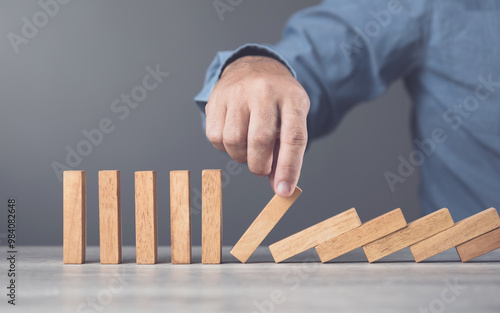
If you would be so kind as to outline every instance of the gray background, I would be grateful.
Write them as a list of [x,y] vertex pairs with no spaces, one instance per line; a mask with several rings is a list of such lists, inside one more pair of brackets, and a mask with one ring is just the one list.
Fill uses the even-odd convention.
[[[231,49],[247,42],[274,42],[279,40],[285,22],[292,13],[317,1],[245,1],[219,18],[211,1],[73,1],[61,7],[59,11],[16,55],[7,37],[10,31],[20,35],[24,15],[30,19],[40,8],[36,1],[11,1],[0,1],[0,84],[1,104],[0,127],[0,186],[1,232],[5,234],[7,198],[14,197],[18,200],[18,238],[20,244],[62,244],[62,186],[50,164],[55,161],[64,163],[66,145],[73,147],[84,138],[81,131],[96,128],[101,118],[111,118],[116,128],[83,161],[79,168],[87,171],[88,244],[98,245],[97,171],[105,169],[120,169],[122,177],[123,242],[130,245],[135,244],[133,172],[137,170],[157,170],[159,243],[169,245],[169,170],[191,169],[192,188],[200,189],[201,170],[207,168],[225,168],[230,159],[213,148],[207,141],[201,128],[199,111],[192,99],[200,89],[205,71],[217,51]],[[391,87],[385,95],[376,101],[358,106],[344,120],[335,133],[313,143],[308,151],[299,184],[304,192],[263,244],[268,244],[349,208],[356,207],[363,222],[400,206],[409,222],[416,219],[420,213],[417,197],[418,173],[412,176],[391,193],[382,174],[387,170],[395,171],[398,155],[408,156],[411,148],[409,128],[410,103],[400,82]],[[255,178],[245,167],[239,175],[232,176],[224,191],[224,245],[233,245],[273,194],[266,178]],[[170,74],[124,121],[109,109],[111,102],[140,83],[146,74],[145,67],[157,65]],[[193,244],[200,244],[200,214],[193,214]]]

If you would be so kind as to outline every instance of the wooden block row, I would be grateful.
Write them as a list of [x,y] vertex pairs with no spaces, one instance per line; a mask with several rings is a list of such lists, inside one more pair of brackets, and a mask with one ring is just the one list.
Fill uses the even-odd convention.
[[[80,264],[85,262],[86,240],[86,179],[85,171],[64,171],[63,179],[63,263],[68,264]],[[155,264],[158,259],[158,223],[157,218],[156,171],[140,171],[135,173],[135,214],[136,236],[136,264]],[[99,216],[100,238],[100,252],[102,264],[117,264],[122,262],[122,239],[120,175],[120,171],[99,171]],[[191,264],[191,231],[190,208],[190,176],[189,171],[171,171],[170,176],[171,232],[172,264]],[[204,170],[202,176],[203,203],[202,208],[203,227],[202,232],[202,257],[203,263],[220,263],[222,252],[222,174],[221,170]]]
[[[406,247],[410,248],[416,262],[420,262],[443,251],[455,247],[462,261],[466,262],[500,247],[500,217],[493,207],[454,224],[448,209],[442,209],[419,219],[407,225],[401,210],[397,209],[362,224],[354,207],[279,241],[269,247],[275,262],[281,262],[308,249],[315,247],[321,261],[326,262],[355,249],[362,247],[369,262],[373,262]],[[68,264],[80,264],[85,262],[86,241],[86,176],[84,171],[65,171],[63,177],[63,263]],[[99,171],[99,215],[101,264],[119,264],[122,260],[122,245],[120,171]],[[155,264],[158,259],[158,231],[155,171],[135,172],[136,259],[138,264]],[[202,264],[220,264],[222,257],[222,170],[203,170],[202,175]],[[190,175],[189,171],[171,171],[170,176],[171,238],[172,264],[191,264]],[[285,198],[275,195],[257,217],[232,249],[230,254],[245,263],[303,191],[297,186],[291,197]]]

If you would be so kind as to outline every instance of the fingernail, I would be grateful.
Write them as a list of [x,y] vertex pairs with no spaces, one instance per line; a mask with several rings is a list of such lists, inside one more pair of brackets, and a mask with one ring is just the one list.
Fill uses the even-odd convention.
[[276,189],[277,194],[281,196],[282,197],[288,197],[291,190],[291,185],[286,182],[280,182],[277,187],[277,191]]

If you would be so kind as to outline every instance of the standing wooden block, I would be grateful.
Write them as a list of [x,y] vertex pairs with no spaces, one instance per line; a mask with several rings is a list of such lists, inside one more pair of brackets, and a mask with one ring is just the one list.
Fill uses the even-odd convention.
[[202,264],[220,264],[222,255],[222,170],[203,170],[202,175]]
[[454,223],[448,209],[444,208],[408,224],[408,226],[402,229],[366,245],[363,248],[369,262],[373,262],[411,245],[434,235],[453,226]]
[[86,252],[86,175],[85,171],[64,171],[63,176],[63,264],[81,264],[85,262]]
[[490,231],[500,227],[500,219],[495,208],[490,208],[459,222],[450,228],[431,237],[410,246],[411,250],[416,262],[420,262],[439,253],[454,247]]
[[275,262],[280,262],[316,246],[329,239],[353,229],[361,225],[361,222],[355,208],[346,211],[314,225],[277,242],[273,244],[269,247]]
[[234,256],[243,263],[245,263],[251,255],[274,227],[295,201],[301,193],[303,191],[298,187],[296,187],[292,195],[287,198],[283,198],[277,195],[274,196],[249,227],[230,252]]
[[120,179],[120,171],[99,171],[98,179],[99,191],[99,214],[100,236],[100,260],[102,264],[119,264],[122,260],[122,238],[121,215],[121,202]]
[[171,258],[172,264],[191,264],[191,230],[190,207],[190,171],[170,171],[170,203],[171,225]]
[[139,172],[135,172],[135,206],[136,238],[136,260],[137,264],[155,264],[158,258],[157,229],[156,175],[156,171],[141,171]]
[[457,246],[456,249],[459,255],[462,262],[466,262],[487,253],[500,248],[500,228],[496,229],[478,237]]
[[317,246],[316,250],[320,258],[323,263],[328,261],[367,244],[407,226],[404,216],[399,208],[371,220],[352,230],[346,232],[336,237],[330,239]]

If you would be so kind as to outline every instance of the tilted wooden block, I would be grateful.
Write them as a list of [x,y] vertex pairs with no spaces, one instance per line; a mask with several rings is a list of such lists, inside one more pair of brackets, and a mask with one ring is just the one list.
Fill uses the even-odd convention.
[[500,227],[494,230],[475,238],[457,246],[456,249],[459,255],[462,262],[466,262],[487,253],[500,248]]
[[172,264],[191,264],[191,237],[190,198],[190,171],[170,171],[170,195],[171,241],[171,260]]
[[404,228],[377,240],[364,246],[363,249],[369,262],[373,262],[411,245],[434,235],[453,226],[454,223],[448,209],[444,208],[439,210],[410,223]]
[[217,169],[215,170],[203,170],[202,175],[202,264],[220,264],[222,256],[222,171]]
[[121,211],[120,171],[99,171],[98,177],[99,193],[99,215],[100,237],[100,260],[102,264],[117,264],[122,262],[122,236]]
[[457,223],[453,226],[431,237],[410,246],[411,250],[416,262],[420,262],[439,253],[459,245],[492,230],[500,227],[500,219],[495,208],[489,208]]
[[296,187],[291,197],[285,198],[275,195],[265,207],[238,241],[230,252],[234,256],[244,264],[252,254],[291,206],[302,192],[300,188]]
[[86,252],[86,175],[85,171],[64,171],[63,174],[63,257],[63,264],[81,264],[85,262]]
[[336,237],[330,239],[317,246],[316,249],[322,263],[326,262],[353,250],[361,247],[365,245],[400,229],[407,225],[404,216],[399,208],[371,220],[352,230],[346,232]]
[[156,264],[158,257],[157,226],[157,210],[156,187],[156,171],[140,171],[135,173],[135,206],[136,238],[136,260],[137,264]]
[[337,236],[361,225],[361,222],[355,209],[353,208],[323,221],[301,231],[279,241],[273,244],[269,247],[275,262],[280,262],[316,246],[329,239]]

